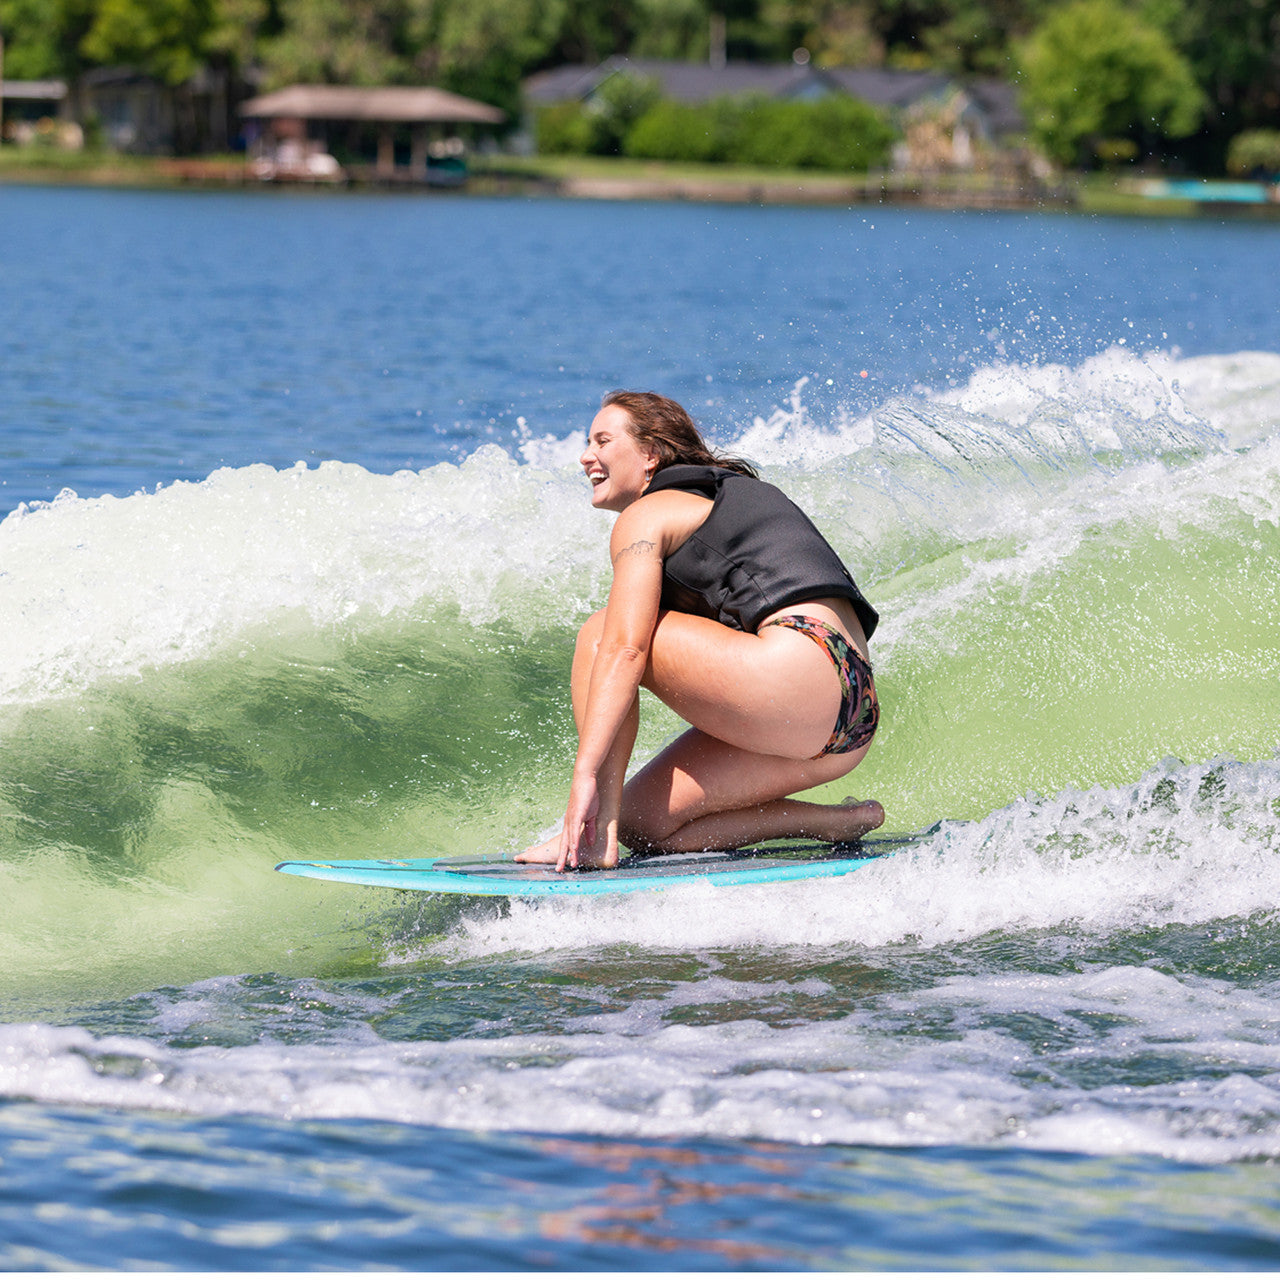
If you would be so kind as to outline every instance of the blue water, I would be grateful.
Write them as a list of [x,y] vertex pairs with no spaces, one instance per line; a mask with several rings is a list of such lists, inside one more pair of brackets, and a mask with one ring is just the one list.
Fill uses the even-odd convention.
[[1031,215],[493,201],[59,192],[8,189],[4,194],[4,509],[72,487],[84,497],[206,477],[216,467],[339,459],[384,472],[464,458],[486,439],[507,447],[527,436],[577,430],[603,388],[653,385],[689,401],[709,427],[729,432],[785,403],[801,377],[812,413],[867,409],[917,385],[951,386],[996,361],[1076,363],[1116,344],[1194,354],[1280,349],[1280,318],[1267,282],[1277,240],[1273,226],[1105,220]]
[[[1266,223],[728,206],[0,188],[0,1027],[0,1268],[41,1269],[1274,1269],[1280,1261],[1280,646],[1273,616],[1280,589],[1280,231]],[[679,395],[712,433],[798,497],[845,556],[884,618],[874,646],[884,728],[853,786],[883,800],[895,831],[941,826],[912,850],[833,882],[512,904],[362,890],[275,875],[282,858],[462,854],[514,847],[548,829],[561,805],[574,734],[564,694],[575,626],[608,590],[607,518],[590,510],[574,458],[599,395],[621,384]],[[679,726],[647,705],[638,759]]]

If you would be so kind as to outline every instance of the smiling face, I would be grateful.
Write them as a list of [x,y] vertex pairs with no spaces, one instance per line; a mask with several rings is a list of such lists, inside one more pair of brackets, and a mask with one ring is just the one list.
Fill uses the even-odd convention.
[[592,504],[595,508],[620,512],[642,495],[658,462],[658,454],[653,450],[640,444],[631,433],[629,415],[620,406],[610,405],[602,409],[593,420],[589,433],[587,447],[579,459],[592,485]]

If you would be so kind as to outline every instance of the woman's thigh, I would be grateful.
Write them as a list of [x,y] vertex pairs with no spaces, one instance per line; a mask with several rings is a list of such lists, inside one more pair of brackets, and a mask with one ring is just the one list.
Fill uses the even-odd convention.
[[802,760],[773,756],[737,747],[692,728],[673,741],[625,783],[622,810],[623,837],[657,843],[697,818],[762,805],[838,779],[852,770],[866,754],[868,747],[847,754]]
[[786,628],[766,628],[763,635],[739,632],[711,620],[674,612],[662,612],[655,627],[643,684],[690,724],[722,742],[755,753],[806,760],[824,748],[834,726],[841,699],[840,678],[825,651],[804,635]]

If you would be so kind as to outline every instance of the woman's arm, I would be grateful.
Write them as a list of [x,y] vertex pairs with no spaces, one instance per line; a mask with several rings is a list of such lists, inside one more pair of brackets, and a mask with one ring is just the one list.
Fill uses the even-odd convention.
[[608,772],[617,794],[599,795],[599,777],[633,705],[648,662],[650,644],[659,611],[663,561],[688,518],[679,500],[686,495],[661,494],[636,502],[622,512],[614,526],[610,549],[614,573],[600,641],[591,671],[562,838],[559,868],[577,865],[579,843],[596,844],[598,819],[616,820],[626,761],[618,761]]

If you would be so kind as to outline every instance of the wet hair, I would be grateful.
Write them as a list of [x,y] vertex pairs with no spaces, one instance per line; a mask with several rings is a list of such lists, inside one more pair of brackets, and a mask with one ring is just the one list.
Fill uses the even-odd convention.
[[658,456],[657,471],[678,463],[721,467],[756,478],[756,469],[741,458],[716,453],[709,448],[687,411],[677,401],[653,392],[614,390],[603,397],[602,407],[618,406],[628,415],[631,435],[640,444],[654,450]]

